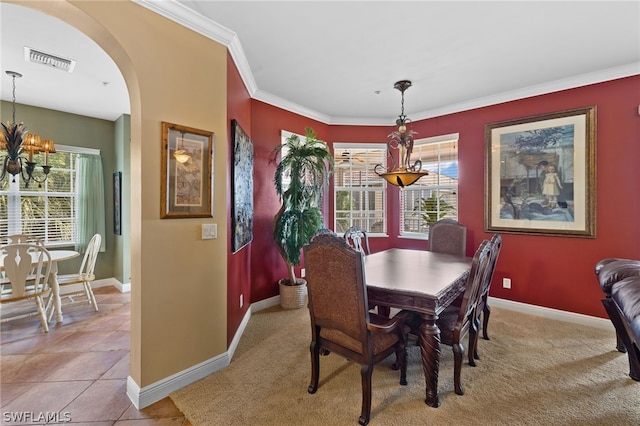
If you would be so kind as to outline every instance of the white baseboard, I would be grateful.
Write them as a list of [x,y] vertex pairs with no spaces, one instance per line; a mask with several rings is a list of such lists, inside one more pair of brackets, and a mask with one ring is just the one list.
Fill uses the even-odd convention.
[[[166,378],[141,389],[133,379],[129,376],[127,380],[127,395],[137,409],[142,409],[166,397],[171,393],[197,381],[228,366],[249,321],[252,313],[275,306],[280,305],[279,296],[275,296],[268,299],[253,303],[245,315],[227,351],[215,357]],[[608,319],[600,318],[517,302],[490,297],[489,301],[491,306],[544,317],[551,319],[580,324],[616,332]]]
[[130,375],[127,380],[127,395],[137,409],[142,409],[168,396],[172,392],[176,391],[206,377],[211,374],[224,368],[229,365],[230,359],[227,352],[226,352],[215,357],[147,386],[141,389]]
[[251,311],[253,312],[257,312],[280,304],[280,296],[275,296],[270,298],[259,301],[251,304]]
[[489,305],[519,312],[543,317],[551,319],[574,323],[612,331],[615,333],[614,327],[609,319],[601,318],[544,307],[491,297],[489,297]]
[[233,338],[229,348],[226,352],[192,367],[182,371],[141,389],[133,379],[129,376],[127,380],[127,395],[137,409],[144,408],[170,395],[170,393],[187,386],[207,376],[228,366],[250,319],[253,305],[247,311],[240,325]]

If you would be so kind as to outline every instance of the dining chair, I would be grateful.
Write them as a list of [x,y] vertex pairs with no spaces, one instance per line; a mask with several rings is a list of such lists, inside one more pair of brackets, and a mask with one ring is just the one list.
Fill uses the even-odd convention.
[[[81,285],[80,289],[63,294],[60,297],[69,300],[62,305],[70,305],[80,303],[87,303],[93,306],[94,310],[98,312],[98,306],[91,285],[95,278],[94,270],[101,244],[101,234],[95,234],[91,239],[86,248],[82,262],[78,273],[58,275],[57,279],[59,287],[74,285]],[[46,307],[49,314],[49,320],[51,320],[55,310],[53,306],[53,294],[51,294],[47,301]],[[73,299],[79,297],[79,300]]]
[[[477,330],[475,320],[475,310],[478,303],[483,276],[489,262],[491,254],[491,247],[488,240],[484,240],[476,251],[472,263],[466,287],[459,306],[450,305],[438,316],[437,325],[440,330],[440,337],[441,343],[452,347],[454,358],[454,387],[456,394],[463,395],[464,391],[461,382],[461,376],[462,362],[465,351],[463,340],[469,335],[468,359],[470,365],[475,366],[474,358],[475,350],[473,346],[477,340]],[[403,309],[399,315],[404,315],[411,334],[420,335],[420,328],[422,321],[420,314]]]
[[49,330],[43,301],[43,297],[51,293],[49,282],[49,276],[51,272],[51,256],[47,249],[39,244],[27,243],[0,245],[0,252],[3,256],[3,267],[7,282],[3,284],[0,299],[1,304],[23,301],[31,298],[35,301],[37,312],[12,310],[3,318],[1,322],[38,315],[42,326],[45,332]]
[[429,226],[429,250],[435,252],[466,256],[466,244],[467,228],[455,220],[446,218],[440,220]]
[[310,243],[303,248],[308,290],[308,306],[311,320],[312,338],[310,347],[311,357],[311,381],[307,391],[313,395],[318,389],[320,373],[320,354],[336,354],[361,365],[362,406],[359,421],[360,426],[368,424],[370,418],[372,390],[372,375],[374,366],[395,352],[397,361],[392,368],[400,368],[400,385],[406,385],[406,366],[407,360],[404,323],[401,317],[388,318],[369,312],[365,282],[365,273],[362,254],[349,246],[344,239],[335,235],[321,234],[313,237]]
[[[0,237],[0,245],[10,244],[25,243],[33,243],[43,245],[43,242],[42,238],[27,234],[13,234]],[[5,277],[4,270],[0,274],[0,285],[4,285],[8,282],[8,278]],[[30,272],[33,273],[33,271]]]
[[344,238],[347,243],[350,246],[366,255],[370,254],[369,242],[367,233],[364,230],[357,226],[351,226],[344,234]]
[[487,271],[488,276],[481,291],[481,298],[479,302],[477,318],[479,322],[480,315],[478,314],[482,311],[483,323],[482,327],[483,333],[483,337],[485,340],[489,340],[488,331],[488,323],[491,310],[488,304],[488,296],[497,261],[502,247],[502,237],[498,234],[494,234],[490,240],[491,248],[491,259]]

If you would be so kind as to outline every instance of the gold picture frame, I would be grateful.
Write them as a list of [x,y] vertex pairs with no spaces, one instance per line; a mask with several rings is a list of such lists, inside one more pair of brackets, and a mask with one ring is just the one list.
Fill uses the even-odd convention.
[[161,180],[161,219],[178,218],[193,218],[212,217],[212,165],[213,159],[212,152],[213,132],[207,131],[170,123],[162,122],[162,157]]
[[581,108],[510,120],[485,125],[485,163],[486,167],[485,188],[486,199],[485,214],[485,231],[527,234],[595,238],[596,232],[596,106]]

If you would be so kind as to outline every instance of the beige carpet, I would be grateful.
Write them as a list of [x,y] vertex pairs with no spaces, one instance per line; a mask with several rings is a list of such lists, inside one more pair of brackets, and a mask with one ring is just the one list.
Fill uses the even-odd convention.
[[[379,364],[374,372],[371,425],[640,425],[640,383],[629,379],[627,356],[615,350],[615,337],[612,332],[493,308],[489,329],[491,341],[479,341],[480,359],[476,368],[464,363],[462,371],[463,397],[453,392],[453,358],[450,346],[443,346],[439,384],[441,407],[434,409],[425,404],[424,378],[421,366],[419,346],[409,347],[408,387],[398,385],[399,373],[390,369],[393,356]],[[172,394],[171,398],[194,426],[239,425],[356,425],[361,406],[360,367],[335,355],[321,358],[321,380],[317,393],[312,395],[307,392],[310,376],[310,322],[307,308],[290,311],[271,308],[253,314],[230,365],[223,370]]]

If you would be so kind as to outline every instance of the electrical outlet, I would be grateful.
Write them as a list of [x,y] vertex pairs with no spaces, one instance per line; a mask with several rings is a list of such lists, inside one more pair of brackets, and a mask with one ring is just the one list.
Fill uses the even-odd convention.
[[240,297],[240,308],[244,307],[243,306],[243,294],[241,294]]
[[303,279],[306,275],[306,271],[305,268],[302,268],[301,271],[301,276]]
[[503,288],[510,289],[511,289],[511,279],[509,278],[503,278]]

